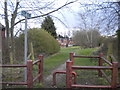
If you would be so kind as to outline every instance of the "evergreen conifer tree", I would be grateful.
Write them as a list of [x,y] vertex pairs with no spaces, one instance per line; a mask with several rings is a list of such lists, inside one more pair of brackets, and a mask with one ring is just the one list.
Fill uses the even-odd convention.
[[53,21],[51,17],[50,16],[46,16],[48,17],[45,17],[45,19],[42,24],[41,27],[43,29],[50,33],[55,39],[57,36],[56,29]]

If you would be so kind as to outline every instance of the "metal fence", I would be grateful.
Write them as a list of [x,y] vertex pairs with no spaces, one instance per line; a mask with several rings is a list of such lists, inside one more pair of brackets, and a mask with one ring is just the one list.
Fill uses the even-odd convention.
[[[19,68],[17,67],[22,68],[27,68],[27,81],[25,82],[6,82],[8,81],[4,82],[0,82],[0,84],[5,84],[18,85],[27,85],[28,88],[33,88],[33,83],[37,80],[39,80],[39,82],[43,80],[43,55],[39,55],[38,58],[39,59],[33,62],[32,60],[27,60],[27,64],[25,65],[1,65],[0,67],[5,68]],[[33,65],[34,65],[37,64],[38,66],[38,73],[34,79],[33,77],[33,72],[32,74],[33,69]]]
[[[118,62],[113,61],[113,63],[111,60],[111,62],[104,58],[103,55],[104,54],[101,54],[97,56],[86,56],[80,55],[78,56],[73,53],[70,53],[70,60],[66,62],[66,87],[69,88],[75,87],[88,88],[112,88],[114,90],[120,86],[120,84],[119,86],[117,81],[118,77],[118,71],[119,65],[118,67]],[[84,69],[88,70],[90,69],[94,70],[98,70],[98,76],[102,77],[103,75],[106,79],[110,84],[111,85],[83,85],[73,84],[72,81],[72,73],[74,70],[78,70],[80,69]],[[96,58],[100,59],[98,61],[98,66],[78,66],[74,65],[75,60],[73,59],[76,58]],[[102,70],[107,70],[105,69],[112,70],[111,78],[108,78],[104,71]],[[107,64],[109,65],[107,66],[103,66],[103,62]]]

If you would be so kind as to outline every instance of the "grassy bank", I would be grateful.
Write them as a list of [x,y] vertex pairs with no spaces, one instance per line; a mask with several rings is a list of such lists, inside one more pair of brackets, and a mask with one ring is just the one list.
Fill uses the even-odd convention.
[[44,59],[44,74],[47,75],[52,73],[50,71],[54,69],[60,65],[64,63],[65,63],[65,62],[69,57],[69,53],[72,52],[77,52],[79,49],[79,47],[70,47],[66,48],[61,48],[60,52],[49,57]]
[[[80,49],[80,47],[69,47],[67,48],[61,48],[61,51],[58,53],[49,57],[44,59],[44,75],[46,76],[51,74],[52,72],[52,70],[56,69],[58,66],[65,63],[68,58],[69,60],[69,53],[72,52],[76,53],[76,55],[91,55],[93,51],[98,50],[96,48],[84,49]],[[88,59],[84,59],[83,58],[79,59],[75,59],[75,64],[80,65],[94,65],[95,63],[96,62],[91,62],[91,60],[87,58]],[[57,84],[58,87],[64,87],[65,85],[65,77],[64,74],[62,78],[60,78],[61,80],[56,80],[59,81]],[[79,74],[79,71],[77,71],[78,75],[77,79],[80,80],[81,80],[81,74],[80,76],[81,72],[81,70]],[[84,78],[83,77],[85,76],[82,75],[82,81]],[[91,71],[90,74],[92,74]],[[62,82],[60,81],[62,80]],[[45,85],[44,87],[46,87]]]
[[[67,48],[61,48],[60,52],[56,54],[44,59],[44,71],[45,75],[47,75],[51,73],[50,71],[54,69],[60,65],[66,62],[67,59],[69,59],[69,54],[70,52],[74,52],[79,55],[90,55],[91,53],[92,52],[97,49],[93,48],[95,49],[80,49],[80,47],[69,47]],[[86,63],[90,64],[90,62],[82,61],[80,62],[81,65],[81,62],[82,62],[83,65]],[[79,62],[79,61],[75,63],[78,63],[79,65]]]
[[[75,61],[75,65],[82,65],[86,66],[84,65],[88,66],[92,66],[96,65],[97,58],[96,60],[95,58],[93,62],[93,59],[89,58],[76,58]],[[93,52],[97,50],[96,48],[92,48],[88,49],[82,49],[77,51],[76,54],[81,55],[92,55],[92,51]]]
[[[78,55],[92,55],[92,52],[96,51],[98,49],[94,48],[85,49],[81,49],[78,47],[71,47],[67,48],[62,48],[60,52],[45,59],[44,63],[45,67],[44,68],[45,72],[44,75],[48,75],[51,74],[51,71],[58,67],[60,65],[66,62],[67,59],[69,59],[69,53],[71,52],[75,52],[77,56]],[[83,84],[83,85],[87,84],[90,85],[108,85],[108,84],[104,78],[98,77],[98,71],[96,70],[76,70],[77,76],[77,83],[79,84]],[[98,65],[98,60],[95,58],[77,58],[76,60],[75,58],[75,63],[73,64],[78,65],[89,66],[93,66]],[[62,80],[62,82],[60,82],[62,83],[58,83],[58,87],[64,87],[65,85],[65,83],[62,84],[63,81],[64,82],[65,82],[65,78],[65,76],[63,77],[61,78]],[[64,79],[62,79],[63,78],[64,78]]]

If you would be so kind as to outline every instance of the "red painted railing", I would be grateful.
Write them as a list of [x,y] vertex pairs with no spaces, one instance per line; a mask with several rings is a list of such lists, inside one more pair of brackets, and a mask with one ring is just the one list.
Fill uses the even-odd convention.
[[[6,82],[8,81],[4,82],[0,82],[0,84],[5,84],[18,85],[27,85],[28,88],[32,88],[33,87],[33,83],[37,80],[39,80],[39,82],[42,81],[43,77],[43,55],[39,55],[38,58],[39,59],[33,62],[32,60],[28,60],[27,63],[27,65],[1,65],[0,67],[7,68],[14,68],[23,67],[27,68],[27,81],[25,82]],[[32,72],[33,68],[33,65],[36,65],[34,64],[38,64],[38,74],[34,79],[33,76]]]
[[[66,74],[66,70],[56,70],[55,72],[54,70],[53,77],[53,82],[52,86],[55,86],[56,84],[56,75],[59,74]],[[77,76],[76,71],[75,73],[73,70],[72,75],[74,79],[74,84],[76,84],[76,80]],[[74,59],[71,57],[72,55],[74,53],[70,53],[70,58],[72,59],[69,60],[73,59],[72,60]],[[72,64],[73,64],[73,63],[72,62]]]
[[[112,90],[114,90],[118,87],[120,86],[118,84],[117,86],[118,72],[118,67],[119,69],[118,64],[118,62],[110,62],[102,56],[104,55],[102,54],[101,54],[98,56],[84,56],[82,55],[78,56],[73,53],[70,53],[70,61],[67,61],[66,64],[66,87],[69,88],[75,87],[92,88],[112,88]],[[98,76],[102,77],[103,75],[106,79],[110,84],[111,85],[84,85],[72,84],[72,73],[75,69],[76,70],[79,69],[93,69],[98,70]],[[78,66],[72,64],[75,62],[74,58],[99,58],[98,62],[98,66]],[[111,81],[104,72],[103,70],[105,69],[112,70],[112,74]],[[109,66],[103,66],[103,62],[107,63]]]
[[[53,74],[53,82],[52,86],[55,86],[56,84],[56,74],[66,74],[66,71],[64,69],[63,71],[59,70],[57,72],[56,70]],[[74,72],[72,72],[72,74],[74,78],[74,84],[76,84],[76,82],[77,74]]]

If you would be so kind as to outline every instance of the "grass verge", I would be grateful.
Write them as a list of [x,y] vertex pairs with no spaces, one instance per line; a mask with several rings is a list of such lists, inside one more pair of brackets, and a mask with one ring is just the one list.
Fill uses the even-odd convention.
[[79,47],[69,47],[67,48],[61,48],[60,52],[49,57],[44,59],[44,74],[47,75],[51,74],[51,72],[50,71],[56,68],[60,65],[64,63],[65,63],[66,60],[69,59],[69,53],[72,52],[76,52],[81,48]]
[[[56,54],[44,59],[44,75],[49,75],[51,72],[50,71],[55,69],[56,68],[60,65],[66,62],[67,59],[69,59],[69,54],[70,52],[74,52],[79,55],[90,55],[91,53],[92,52],[96,50],[95,48],[87,49],[80,49],[80,47],[69,47],[67,48],[61,48],[60,52]],[[92,62],[88,61],[90,62],[81,59],[81,62],[80,60],[75,63],[80,64],[82,63],[82,65],[86,65],[86,63],[89,64]]]

